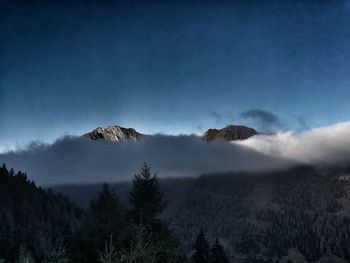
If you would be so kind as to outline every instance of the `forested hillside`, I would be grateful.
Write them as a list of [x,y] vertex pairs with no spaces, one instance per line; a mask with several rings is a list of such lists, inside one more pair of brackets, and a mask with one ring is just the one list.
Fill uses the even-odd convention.
[[[193,250],[193,245],[199,228],[203,228],[208,240],[213,244],[217,237],[229,253],[234,262],[301,262],[350,262],[350,201],[349,197],[350,189],[349,182],[350,174],[347,169],[300,167],[272,173],[250,174],[238,174],[208,175],[197,178],[175,179],[164,179],[160,181],[165,197],[168,201],[168,205],[162,216],[166,218],[172,218],[173,226],[179,237],[183,250],[189,255]],[[84,193],[85,187],[90,187],[89,195],[94,193],[93,186],[72,186],[74,190],[73,197],[79,200],[89,199]],[[127,200],[127,193],[130,188],[128,183],[112,185],[120,195],[122,200]],[[56,191],[70,191],[66,185],[64,189],[57,187]]]
[[[44,190],[28,180],[25,173],[8,170],[4,165],[0,170],[0,261],[25,263],[34,262],[81,262],[140,263],[191,262],[195,263],[234,262],[350,262],[350,174],[348,169],[301,167],[272,173],[250,174],[237,173],[233,174],[209,175],[196,178],[160,179],[152,175],[148,166],[144,165],[140,173],[135,175],[132,183],[117,184],[112,187],[105,185],[57,187],[53,190]],[[76,194],[71,196],[78,200],[90,200],[86,208],[79,208],[66,197],[56,191]]]
[[44,190],[28,179],[25,173],[19,172],[15,173],[13,169],[9,170],[3,165],[0,169],[0,258],[7,260],[9,262],[20,262],[20,259],[27,258],[29,263],[33,260],[40,262],[46,258],[58,248],[62,242],[69,243],[72,239],[79,224],[81,217],[81,210],[66,197],[60,194],[55,194],[50,190]]
[[[160,188],[158,178],[150,173],[150,168],[145,163],[140,173],[135,175],[132,181],[132,187],[129,189],[127,203],[122,203],[116,193],[106,184],[102,185],[95,197],[91,199],[88,209],[79,209],[68,198],[60,194],[54,194],[52,190],[44,190],[29,181],[24,173],[20,172],[9,171],[4,165],[0,170],[0,263],[7,263],[83,263],[176,263],[187,262],[187,257],[181,248],[179,240],[173,230],[169,221],[160,217],[167,205]],[[201,263],[200,259],[204,257],[211,263],[218,262],[223,259],[223,263],[229,262],[225,250],[218,241],[211,246],[206,240],[203,232],[198,229],[196,246],[193,258],[193,263]]]
[[304,167],[272,174],[253,176],[241,175],[209,176],[198,179],[176,211],[175,216],[176,227],[182,237],[184,249],[189,252],[193,241],[192,236],[196,231],[197,225],[203,227],[212,241],[218,236],[239,263],[243,257],[251,262],[270,262],[270,260],[284,262],[312,262],[322,260],[326,262],[337,262],[341,259],[348,263],[350,259],[350,215],[348,194],[349,190],[346,171],[339,171],[332,169],[317,169],[309,167]]

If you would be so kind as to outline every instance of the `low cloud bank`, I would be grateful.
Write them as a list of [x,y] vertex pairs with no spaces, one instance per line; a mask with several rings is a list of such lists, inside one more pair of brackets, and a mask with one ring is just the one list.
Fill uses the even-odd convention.
[[208,143],[195,136],[150,136],[138,142],[130,141],[115,143],[103,141],[92,141],[84,138],[70,137],[64,137],[49,145],[37,143],[29,145],[28,149],[0,154],[0,163],[4,163],[8,166],[28,173],[29,178],[42,185],[49,185],[67,183],[84,183],[129,181],[134,173],[138,172],[143,162],[147,162],[152,166],[152,170],[158,173],[160,177],[173,176],[193,176],[205,173],[214,173],[236,171],[255,172],[286,168],[299,164],[324,165],[348,165],[350,160],[350,122],[346,122],[327,127],[301,133],[283,132],[273,135],[257,135],[244,141],[228,143],[223,141]]
[[350,165],[350,122],[344,122],[327,127],[315,129],[301,133],[287,132],[281,132],[274,135],[260,135],[252,137],[247,140],[233,143],[235,144],[248,147],[263,154],[273,157],[279,157],[297,162],[299,163],[313,165]]
[[130,180],[134,173],[138,172],[143,162],[150,163],[153,171],[158,173],[160,177],[169,176],[192,176],[204,173],[239,171],[260,171],[285,167],[291,163],[278,157],[271,157],[244,146],[231,144],[223,141],[208,143],[195,136],[163,136],[157,135],[145,138],[139,142],[127,141],[116,143],[101,141],[92,141],[84,138],[68,137],[61,138],[51,145],[39,144],[32,144],[26,150],[0,154],[0,162],[28,173],[29,178],[40,184],[45,185],[68,183],[112,182]]

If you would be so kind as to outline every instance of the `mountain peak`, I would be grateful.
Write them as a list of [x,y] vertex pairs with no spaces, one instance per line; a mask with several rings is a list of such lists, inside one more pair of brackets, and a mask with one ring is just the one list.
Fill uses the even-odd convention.
[[106,128],[99,127],[90,132],[83,135],[85,137],[87,137],[93,140],[103,139],[106,140],[111,141],[132,140],[137,141],[145,135],[140,133],[135,130],[135,129],[131,128],[127,128],[116,125],[112,126],[109,126]]
[[227,141],[238,140],[242,140],[247,139],[253,136],[258,134],[258,132],[252,128],[244,126],[238,125],[229,125],[221,129],[208,129],[205,133],[203,137],[204,141],[211,141],[219,139],[223,139]]
[[[90,132],[84,134],[83,137],[86,137],[92,140],[104,140],[116,142],[126,140],[130,140],[137,141],[141,139],[147,135],[138,132],[132,128],[127,128],[116,125],[112,125],[105,128],[99,127]],[[221,139],[228,141],[240,140],[244,140],[258,134],[258,132],[252,128],[244,126],[238,125],[229,125],[221,129],[208,129],[202,137],[203,140],[208,142],[216,140]]]

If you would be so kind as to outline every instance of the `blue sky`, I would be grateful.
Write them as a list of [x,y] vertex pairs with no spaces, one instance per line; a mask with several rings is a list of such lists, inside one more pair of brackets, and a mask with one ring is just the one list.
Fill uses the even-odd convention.
[[3,0],[1,4],[0,115],[0,149],[28,143],[32,140],[51,141],[65,134],[81,134],[96,127],[114,124],[131,127],[146,133],[162,132],[172,134],[199,132],[211,127],[221,127],[231,122],[255,126],[253,121],[242,118],[241,113],[254,109],[266,111],[278,116],[286,129],[300,130],[300,119],[311,128],[324,126],[350,119],[350,1],[213,1],[151,1],[130,3],[114,1],[34,1],[30,3]]

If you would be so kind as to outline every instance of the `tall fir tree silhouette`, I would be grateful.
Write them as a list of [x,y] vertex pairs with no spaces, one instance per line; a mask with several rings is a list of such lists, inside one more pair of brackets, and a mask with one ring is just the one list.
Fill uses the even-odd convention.
[[131,212],[131,216],[133,221],[136,225],[141,226],[147,229],[153,225],[157,220],[157,216],[165,209],[166,203],[163,199],[163,195],[160,190],[160,187],[158,179],[156,175],[151,175],[151,168],[145,162],[140,173],[135,175],[133,181],[133,186],[129,196],[129,200],[132,207]]
[[191,262],[194,263],[211,263],[210,247],[205,237],[203,229],[201,228],[198,235],[197,235],[194,247],[194,251],[191,258]]
[[113,234],[115,245],[119,248],[121,245],[123,238],[125,226],[125,215],[123,207],[114,191],[106,184],[104,184],[98,194],[96,198],[91,201],[87,217],[80,228],[74,251],[76,255],[74,255],[74,260],[78,262],[95,263],[98,256],[98,251],[104,250],[106,241]]
[[133,186],[129,194],[129,199],[131,206],[131,211],[130,211],[132,222],[137,226],[138,230],[145,234],[151,242],[157,245],[156,262],[159,263],[164,263],[179,262],[180,254],[180,248],[176,238],[172,230],[170,229],[168,221],[161,218],[160,215],[166,206],[166,203],[163,198],[157,176],[151,174],[151,168],[145,163],[141,169],[141,173],[134,176],[133,182]]
[[229,263],[229,259],[223,247],[219,242],[219,241],[217,237],[215,243],[213,246],[211,250],[211,263]]

